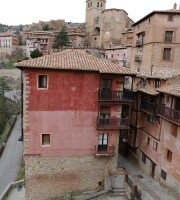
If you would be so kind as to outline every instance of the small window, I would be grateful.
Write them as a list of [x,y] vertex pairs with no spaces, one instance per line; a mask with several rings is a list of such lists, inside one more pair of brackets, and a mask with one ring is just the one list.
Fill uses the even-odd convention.
[[146,163],[146,156],[143,152],[142,154],[142,162],[145,163]]
[[50,134],[42,134],[42,146],[49,146],[50,144]]
[[158,143],[155,141],[153,141],[153,149],[157,151]]
[[154,122],[154,116],[152,115],[148,115],[147,117],[147,121],[153,124]]
[[160,80],[155,80],[155,88],[159,88],[160,86]]
[[173,21],[174,19],[173,15],[168,15],[167,21]]
[[97,4],[97,7],[99,7],[99,1]]
[[165,181],[166,179],[167,173],[163,170],[161,168],[161,176]]
[[103,7],[103,3],[101,3],[101,7]]
[[112,53],[111,56],[112,59],[114,57]]
[[149,24],[151,20],[152,19],[149,19]]
[[146,144],[149,145],[150,145],[150,138],[148,137],[146,137]]
[[166,155],[167,160],[171,161],[172,159],[172,152],[168,149],[167,148]]
[[47,88],[47,75],[38,75],[38,88],[42,89],[40,88],[44,89]]
[[172,136],[177,137],[178,127],[177,125],[172,123],[171,126],[171,135],[174,135]]
[[170,61],[171,59],[171,55],[172,49],[170,48],[164,48],[163,55],[163,60],[165,60]]
[[173,42],[173,38],[174,32],[172,31],[166,31],[165,34],[165,42],[168,43],[172,43]]

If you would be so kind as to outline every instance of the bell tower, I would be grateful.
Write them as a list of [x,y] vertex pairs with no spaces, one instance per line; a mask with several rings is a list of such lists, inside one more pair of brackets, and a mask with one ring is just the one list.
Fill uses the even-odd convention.
[[105,10],[106,6],[106,0],[86,0],[86,17],[85,21],[86,25],[86,43],[89,45],[93,44],[92,43],[92,37],[94,33],[100,34],[100,25],[99,21],[101,14],[102,11]]

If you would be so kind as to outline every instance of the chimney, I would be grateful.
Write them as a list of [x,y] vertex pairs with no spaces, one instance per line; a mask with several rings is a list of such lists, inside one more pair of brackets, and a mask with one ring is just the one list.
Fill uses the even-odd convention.
[[173,9],[176,10],[177,8],[177,3],[174,3]]

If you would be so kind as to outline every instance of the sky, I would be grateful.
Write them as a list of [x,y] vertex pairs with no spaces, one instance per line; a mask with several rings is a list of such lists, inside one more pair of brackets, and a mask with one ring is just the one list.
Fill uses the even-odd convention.
[[[30,24],[33,22],[45,21],[61,19],[65,19],[66,22],[80,22],[80,23],[85,21],[85,10],[86,6],[85,4],[86,0],[29,0],[31,1],[23,0],[1,0],[0,23],[9,25]],[[165,10],[172,9],[175,2],[177,3],[177,9],[179,9],[180,0],[107,0],[106,9],[113,8],[122,9],[126,11],[131,19],[135,22],[142,18],[146,15],[155,10]]]

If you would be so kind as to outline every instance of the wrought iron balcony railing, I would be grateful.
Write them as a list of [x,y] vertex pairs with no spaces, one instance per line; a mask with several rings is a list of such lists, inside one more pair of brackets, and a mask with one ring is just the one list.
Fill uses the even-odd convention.
[[154,114],[155,112],[155,104],[144,100],[141,100],[140,109],[151,114]]
[[169,108],[163,105],[158,104],[156,108],[156,113],[161,116],[166,118],[167,119],[175,122],[179,124],[180,124],[180,111]]
[[97,129],[129,129],[129,118],[102,118],[98,117],[97,120]]
[[115,148],[114,146],[107,146],[107,148],[103,150],[99,150],[98,146],[95,146],[94,149],[94,155],[97,157],[109,157],[107,156],[111,157],[109,156],[114,156]]
[[123,91],[107,90],[99,90],[98,93],[98,101],[127,101],[132,100],[132,92],[128,90],[123,89],[125,90]]

